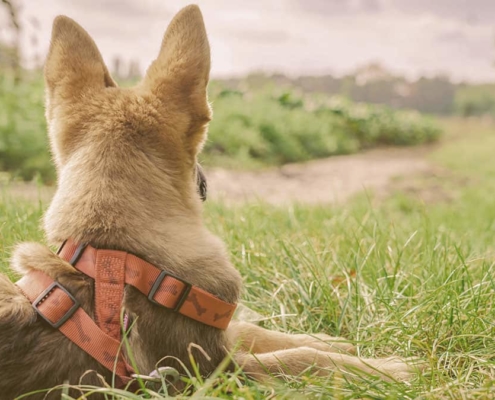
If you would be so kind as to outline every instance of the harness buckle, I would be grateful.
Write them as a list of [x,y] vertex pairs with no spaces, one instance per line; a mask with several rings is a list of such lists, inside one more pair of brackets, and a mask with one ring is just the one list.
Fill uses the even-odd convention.
[[[34,308],[39,316],[43,319],[51,326],[56,329],[57,329],[61,326],[69,319],[73,316],[75,312],[79,309],[80,305],[79,301],[73,296],[61,285],[57,282],[53,282],[50,286],[37,297],[32,303],[33,308]],[[53,322],[39,309],[39,305],[44,302],[48,301],[49,297],[53,292],[57,288],[63,291],[66,296],[72,301],[73,305],[60,319],[55,322]]]
[[84,251],[88,245],[87,243],[81,243],[77,248],[74,254],[70,260],[69,262],[72,266],[76,267],[75,266],[81,257]]
[[[180,278],[177,277],[165,271],[161,271],[159,275],[155,281],[148,295],[148,300],[154,304],[171,310],[175,312],[178,312],[187,298],[192,287],[192,284],[189,283]],[[165,306],[154,299],[156,293],[160,287],[162,283],[167,276],[169,276],[179,281],[185,285],[183,290],[179,297],[179,299],[174,307],[170,308]]]

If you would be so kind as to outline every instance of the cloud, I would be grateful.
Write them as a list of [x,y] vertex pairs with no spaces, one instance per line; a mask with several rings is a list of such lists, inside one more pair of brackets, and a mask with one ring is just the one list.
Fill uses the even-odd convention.
[[349,0],[294,0],[294,5],[299,8],[307,12],[322,14],[328,17],[333,17],[337,15],[347,14],[352,11],[352,2]]
[[390,7],[407,13],[418,14],[428,13],[446,18],[452,18],[476,24],[479,23],[485,23],[494,24],[495,20],[495,1],[491,0],[413,0],[389,0]]
[[382,5],[380,1],[381,0],[362,0],[362,2],[361,4],[364,11],[371,12],[378,12],[382,10]]
[[329,18],[333,18],[357,12],[374,13],[382,10],[382,0],[291,0],[294,6],[305,12],[319,14]]
[[[495,5],[495,0],[413,0],[253,0],[245,2],[228,0],[197,0],[203,12],[212,48],[212,76],[238,75],[255,70],[279,71],[290,74],[345,73],[363,64],[378,61],[400,73],[416,76],[422,73],[432,74],[443,70],[457,79],[485,80],[495,78],[495,72],[491,64],[495,56],[493,40],[494,30],[492,24],[466,19],[464,13],[472,9],[485,14],[481,17],[488,20]],[[23,41],[27,53],[39,52],[44,54],[48,47],[52,19],[58,14],[65,14],[75,19],[94,37],[106,61],[110,62],[117,54],[126,60],[138,59],[143,70],[157,54],[163,34],[174,13],[191,1],[181,0],[166,2],[159,0],[83,0],[71,2],[60,0],[24,0],[24,20],[34,15],[40,20],[41,28],[37,33],[41,47],[31,48],[27,39]],[[26,37],[34,32],[28,31]]]

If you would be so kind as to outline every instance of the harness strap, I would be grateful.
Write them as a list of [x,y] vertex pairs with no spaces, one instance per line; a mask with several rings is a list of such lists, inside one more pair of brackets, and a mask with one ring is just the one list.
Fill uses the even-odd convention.
[[130,368],[125,361],[122,354],[119,342],[101,330],[88,314],[80,307],[80,303],[60,284],[41,271],[37,270],[32,270],[19,280],[16,284],[31,302],[38,315],[54,328],[58,330],[70,340],[110,371],[115,372],[118,387],[124,387],[130,380]]
[[97,325],[107,334],[119,341],[121,340],[121,333],[120,312],[123,305],[125,282],[125,257],[108,251],[102,250],[97,255],[95,266],[95,313]]
[[122,251],[97,249],[89,245],[80,245],[69,239],[64,244],[59,251],[59,256],[71,264],[81,272],[95,279],[97,275],[97,261],[104,257],[111,259],[125,260],[125,283],[134,287],[147,296],[152,303],[166,308],[202,323],[223,330],[227,328],[236,308],[236,304],[226,302],[208,292],[158,268],[134,255]]

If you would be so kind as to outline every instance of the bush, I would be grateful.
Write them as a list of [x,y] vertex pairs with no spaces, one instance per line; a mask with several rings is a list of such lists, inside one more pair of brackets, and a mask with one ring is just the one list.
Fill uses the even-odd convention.
[[262,164],[277,165],[342,154],[353,153],[362,149],[383,145],[409,146],[435,141],[441,133],[432,120],[414,111],[397,111],[385,106],[358,104],[339,98],[297,98],[292,92],[286,92],[280,95],[274,95],[276,89],[243,94],[235,91],[220,91],[219,95],[213,97],[214,117],[209,130],[209,139],[204,150],[208,161],[218,156],[229,159],[252,159]]
[[25,180],[31,180],[38,175],[45,182],[52,182],[55,176],[49,154],[43,103],[43,89],[41,79],[25,77],[24,81],[16,84],[12,76],[0,72],[0,171],[10,171],[14,177],[19,177]]
[[334,98],[328,106],[320,108],[319,112],[330,112],[341,116],[345,124],[345,128],[349,135],[353,135],[359,142],[361,148],[375,147],[381,145],[409,146],[431,142],[437,140],[441,133],[440,129],[436,126],[432,120],[416,111],[408,110],[395,110],[386,106],[357,103],[353,103],[339,98]]
[[[356,152],[362,149],[383,145],[414,145],[435,140],[441,133],[430,120],[415,112],[407,111],[395,111],[387,107],[353,103],[339,98],[317,97],[302,97],[291,91],[282,91],[276,87],[244,93],[236,90],[229,90],[214,82],[210,89],[214,112],[214,117],[209,130],[209,136],[202,157],[210,165],[220,165],[234,167],[245,167],[282,164]],[[7,76],[0,71],[0,171],[8,171],[15,177],[30,180],[39,175],[44,182],[54,181],[54,170],[50,160],[44,115],[42,79],[36,78],[26,78],[17,85]]]

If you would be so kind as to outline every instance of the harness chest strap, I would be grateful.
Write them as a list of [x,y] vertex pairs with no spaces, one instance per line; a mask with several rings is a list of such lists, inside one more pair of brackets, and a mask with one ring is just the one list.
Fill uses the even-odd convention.
[[115,372],[118,386],[124,386],[131,380],[129,376],[132,370],[125,361],[123,356],[120,342],[102,331],[87,313],[81,308],[79,303],[65,288],[41,271],[32,270],[16,283],[26,297],[30,300],[38,315],[54,328],[58,330],[70,340],[110,371]]
[[97,249],[89,245],[78,245],[69,238],[59,251],[59,256],[79,270],[97,281],[97,270],[95,266],[101,264],[102,259],[106,259],[109,264],[114,259],[123,260],[125,267],[125,283],[134,287],[147,296],[152,303],[174,311],[199,322],[220,329],[227,328],[236,308],[236,304],[228,303],[209,293],[178,278],[131,254],[122,251]]
[[228,303],[207,292],[161,270],[149,263],[133,255],[121,251],[101,250],[88,246],[78,246],[69,239],[59,251],[59,256],[87,275],[95,279],[95,310],[96,322],[81,308],[79,302],[60,284],[41,271],[32,270],[16,283],[22,292],[31,302],[38,315],[111,372],[115,373],[117,387],[123,387],[131,381],[132,368],[126,363],[121,349],[120,312],[122,305],[125,284],[132,285],[148,297],[151,302],[218,329],[226,329],[236,308],[235,304]]

